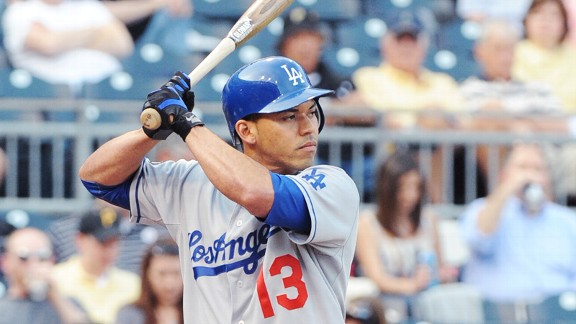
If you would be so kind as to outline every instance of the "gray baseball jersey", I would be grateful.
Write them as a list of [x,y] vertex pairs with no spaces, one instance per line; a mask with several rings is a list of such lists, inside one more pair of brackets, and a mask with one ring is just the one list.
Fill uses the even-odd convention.
[[196,161],[185,161],[156,163],[145,160],[132,182],[130,192],[132,221],[144,223],[163,223],[180,246],[180,257],[185,285],[184,298],[184,315],[188,323],[344,323],[345,311],[345,294],[356,242],[359,196],[357,188],[351,178],[340,168],[324,165],[311,167],[290,177],[304,195],[311,220],[311,230],[308,236],[266,224],[252,215],[244,208],[226,197],[215,188]]

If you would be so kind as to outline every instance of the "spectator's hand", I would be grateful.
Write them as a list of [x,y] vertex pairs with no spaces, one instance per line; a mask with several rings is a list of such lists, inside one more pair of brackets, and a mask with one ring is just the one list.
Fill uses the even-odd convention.
[[193,6],[191,0],[162,0],[166,9],[172,16],[177,17],[188,18],[192,16],[193,12]]
[[417,292],[422,290],[428,286],[431,280],[431,270],[429,266],[423,264],[417,266],[413,279],[414,285],[414,292]]

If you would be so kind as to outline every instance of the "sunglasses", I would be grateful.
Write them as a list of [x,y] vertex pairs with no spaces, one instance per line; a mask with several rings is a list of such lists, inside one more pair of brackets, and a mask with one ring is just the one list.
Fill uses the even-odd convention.
[[46,249],[44,250],[33,251],[23,250],[19,251],[15,253],[15,254],[21,262],[28,262],[32,257],[36,258],[36,260],[40,262],[44,262],[49,261],[52,257],[52,251]]

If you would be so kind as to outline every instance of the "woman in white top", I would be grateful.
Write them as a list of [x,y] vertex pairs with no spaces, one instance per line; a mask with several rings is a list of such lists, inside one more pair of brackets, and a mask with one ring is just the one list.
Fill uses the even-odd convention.
[[374,282],[379,289],[385,305],[407,315],[410,297],[436,283],[453,279],[456,274],[454,270],[443,269],[435,215],[423,205],[425,198],[425,179],[419,171],[419,167],[411,152],[395,152],[380,167],[376,181],[376,208],[363,211],[360,219],[356,255],[360,272]]

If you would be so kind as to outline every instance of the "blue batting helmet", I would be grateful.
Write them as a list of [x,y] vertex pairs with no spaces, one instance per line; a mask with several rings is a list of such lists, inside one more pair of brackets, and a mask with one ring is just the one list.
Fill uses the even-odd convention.
[[[235,125],[237,121],[255,113],[274,113],[290,109],[312,99],[318,100],[318,98],[332,94],[332,90],[313,88],[304,69],[296,62],[285,57],[274,56],[257,60],[242,67],[231,76],[224,87],[222,92],[223,110],[233,142],[236,147],[239,143],[239,139],[235,131]],[[318,103],[319,119],[319,132],[322,128],[324,123],[324,116],[321,108]]]

